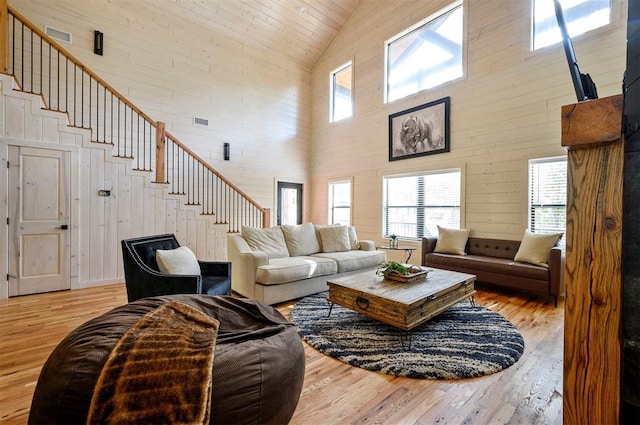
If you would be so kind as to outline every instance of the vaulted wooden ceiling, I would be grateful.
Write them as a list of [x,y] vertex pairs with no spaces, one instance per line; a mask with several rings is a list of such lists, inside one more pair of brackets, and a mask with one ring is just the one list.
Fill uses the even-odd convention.
[[164,0],[160,1],[137,1],[127,3],[127,8],[136,7],[148,8],[174,16],[180,16],[211,31],[217,32],[246,44],[270,51],[277,55],[284,55],[306,69],[312,69],[356,8],[360,0]]

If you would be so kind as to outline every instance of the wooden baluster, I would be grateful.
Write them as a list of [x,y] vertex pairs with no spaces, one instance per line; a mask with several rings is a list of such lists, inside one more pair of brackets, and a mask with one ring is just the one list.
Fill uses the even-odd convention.
[[168,180],[165,177],[165,172],[166,166],[165,162],[166,154],[166,146],[165,123],[158,120],[156,130],[156,163],[155,182],[164,183]]
[[0,0],[0,73],[8,73],[8,40],[9,22],[8,5],[7,0]]

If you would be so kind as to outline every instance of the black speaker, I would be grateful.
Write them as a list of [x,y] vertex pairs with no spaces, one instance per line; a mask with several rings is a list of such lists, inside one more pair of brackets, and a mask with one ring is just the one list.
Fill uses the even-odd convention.
[[224,144],[224,159],[225,161],[229,161],[230,159],[230,144],[226,142]]
[[103,33],[95,29],[94,34],[94,53],[98,55],[103,55]]

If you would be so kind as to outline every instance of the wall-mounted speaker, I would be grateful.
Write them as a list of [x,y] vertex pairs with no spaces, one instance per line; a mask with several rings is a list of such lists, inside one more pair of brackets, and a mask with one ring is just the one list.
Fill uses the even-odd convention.
[[94,53],[98,55],[103,55],[103,33],[95,29],[94,34]]
[[224,146],[224,150],[223,148],[224,154],[224,159],[225,161],[229,161],[230,159],[230,144],[226,142],[225,142],[223,146]]

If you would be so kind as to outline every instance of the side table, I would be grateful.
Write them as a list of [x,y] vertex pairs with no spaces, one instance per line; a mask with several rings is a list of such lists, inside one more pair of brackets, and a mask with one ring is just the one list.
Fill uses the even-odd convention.
[[413,251],[417,249],[416,247],[407,245],[390,246],[388,245],[383,245],[379,246],[376,246],[376,249],[391,250],[404,250],[407,256],[405,262],[406,263],[408,263],[412,255]]

